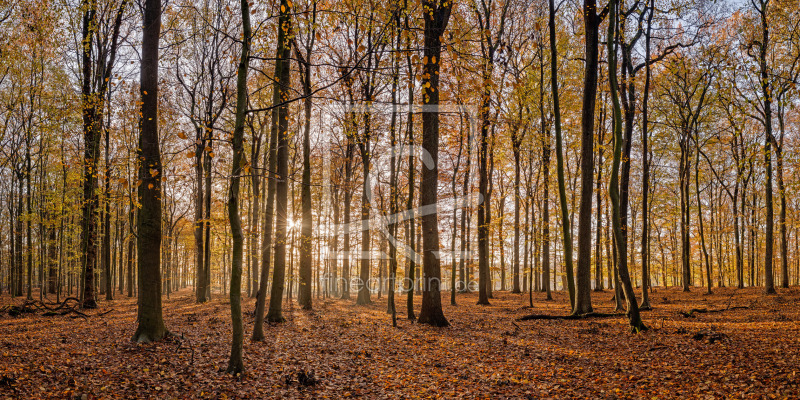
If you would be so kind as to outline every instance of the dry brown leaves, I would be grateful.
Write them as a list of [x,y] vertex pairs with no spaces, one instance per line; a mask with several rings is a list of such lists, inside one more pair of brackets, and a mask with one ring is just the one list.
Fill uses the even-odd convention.
[[[708,297],[697,287],[693,293],[657,289],[652,295],[654,310],[643,313],[649,332],[631,336],[624,318],[513,322],[518,317],[532,313],[566,314],[569,303],[561,292],[554,302],[545,302],[537,292],[533,309],[527,308],[527,296],[496,292],[491,306],[477,306],[475,294],[458,295],[459,306],[444,306],[451,328],[433,328],[405,320],[405,297],[398,298],[398,328],[392,328],[384,297],[370,306],[355,306],[351,300],[315,299],[313,312],[288,308],[286,324],[266,326],[267,342],[245,344],[246,373],[239,381],[224,373],[230,341],[229,305],[219,296],[210,304],[196,305],[190,291],[182,291],[163,303],[167,327],[183,338],[149,345],[134,345],[129,339],[135,328],[135,300],[121,297],[90,312],[89,319],[29,314],[0,316],[0,397],[22,398],[424,398],[800,398],[800,290],[782,290],[778,296],[764,296],[759,289],[718,289]],[[598,312],[612,312],[611,291],[592,295]],[[679,311],[725,309],[732,306],[749,308],[681,316]],[[0,306],[21,303],[3,294]],[[245,316],[247,340],[252,328],[253,316]],[[251,312],[254,302],[249,298],[243,308]],[[442,297],[447,304],[449,292]]]

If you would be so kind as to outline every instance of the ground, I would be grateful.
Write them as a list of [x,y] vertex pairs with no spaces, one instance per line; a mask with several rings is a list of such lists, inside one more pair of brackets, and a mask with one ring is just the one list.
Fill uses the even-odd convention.
[[[209,304],[195,305],[191,290],[180,291],[164,299],[164,315],[168,329],[181,338],[142,346],[129,341],[135,329],[136,300],[121,296],[82,317],[76,314],[44,316],[42,312],[13,316],[0,314],[0,398],[345,398],[711,398],[800,398],[800,289],[780,290],[777,296],[765,296],[760,289],[716,289],[714,295],[705,295],[700,287],[687,294],[671,288],[655,290],[651,296],[654,310],[642,313],[649,331],[631,335],[624,316],[598,319],[515,321],[528,314],[564,315],[569,307],[565,294],[555,292],[555,301],[547,302],[536,292],[533,307],[528,307],[528,294],[494,293],[491,306],[478,306],[476,294],[458,294],[458,306],[449,306],[449,293],[443,293],[444,311],[452,326],[436,329],[406,320],[404,295],[398,302],[398,328],[392,327],[385,296],[369,306],[355,306],[352,301],[315,298],[313,312],[293,307],[286,311],[287,323],[265,326],[266,342],[254,343],[248,340],[252,331],[254,300],[246,300],[244,361],[246,373],[237,380],[224,373],[230,345],[230,320],[228,299],[218,295]],[[613,313],[612,291],[592,293],[596,311]],[[23,303],[4,294],[0,298],[0,306]],[[694,308],[725,311],[680,315]]]

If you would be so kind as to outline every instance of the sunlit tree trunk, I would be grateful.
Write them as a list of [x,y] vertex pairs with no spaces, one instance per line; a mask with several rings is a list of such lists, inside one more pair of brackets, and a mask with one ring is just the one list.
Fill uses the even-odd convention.
[[240,0],[243,36],[240,60],[238,65],[237,76],[236,106],[234,128],[232,139],[232,154],[231,173],[227,208],[232,240],[232,250],[230,288],[229,294],[231,309],[232,331],[231,349],[230,356],[226,372],[237,375],[243,372],[242,350],[243,346],[243,327],[241,305],[243,249],[244,241],[239,210],[240,200],[240,187],[242,168],[245,116],[247,105],[247,80],[251,35],[249,0]]
[[[278,122],[276,156],[276,205],[275,216],[276,216],[273,278],[269,309],[266,319],[271,322],[283,322],[282,309],[282,303],[285,281],[288,210],[288,171],[289,155],[288,106],[285,102],[278,105],[277,118]],[[290,91],[290,68],[291,46],[289,41],[292,34],[291,7],[289,0],[281,0],[277,42],[278,50],[278,58],[276,62],[281,67],[276,67],[276,73],[278,80],[279,99],[283,101],[288,98]]]

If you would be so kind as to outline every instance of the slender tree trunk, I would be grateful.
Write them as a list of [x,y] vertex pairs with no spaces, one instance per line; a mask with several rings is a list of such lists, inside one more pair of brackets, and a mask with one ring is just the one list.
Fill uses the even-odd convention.
[[[267,196],[265,204],[262,232],[260,278],[258,293],[256,297],[256,306],[254,328],[251,341],[264,341],[263,326],[269,280],[269,268],[272,256],[274,206],[277,175],[276,171],[277,161],[278,123],[278,108],[271,109],[270,136],[266,156]],[[275,64],[275,80],[273,84],[273,105],[280,102],[281,89],[278,81],[283,62]],[[282,49],[279,44],[276,54],[280,57]]]
[[127,254],[127,297],[133,297],[134,266],[135,256],[135,245],[137,241],[137,237],[134,235],[136,224],[135,218],[136,214],[136,207],[131,197],[129,216],[128,215],[129,222],[128,247]]
[[781,271],[782,280],[781,285],[782,288],[789,288],[789,271],[788,248],[788,239],[786,223],[786,216],[787,212],[783,169],[783,145],[785,133],[785,129],[783,115],[780,104],[778,110],[779,133],[780,139],[774,142],[776,153],[778,188],[779,194],[779,223],[780,245]]
[[712,294],[712,282],[711,265],[705,239],[704,225],[702,211],[702,203],[700,198],[699,175],[699,155],[700,151],[699,142],[699,132],[697,132],[695,136],[695,143],[696,147],[695,156],[695,191],[697,204],[697,208],[699,227],[699,234],[701,241],[701,247],[703,254],[706,268],[707,286],[707,294]]
[[110,202],[111,192],[110,175],[111,171],[110,164],[110,159],[109,134],[108,129],[105,129],[105,152],[104,201],[104,215],[103,219],[104,225],[104,233],[102,245],[102,253],[104,272],[104,282],[106,298],[105,299],[109,301],[113,299],[113,279],[111,257],[111,215]]
[[312,218],[310,140],[312,103],[311,70],[310,58],[315,39],[316,11],[316,1],[313,6],[312,28],[307,37],[308,45],[305,56],[302,60],[301,65],[303,84],[305,123],[303,137],[303,164],[301,197],[302,219],[300,243],[299,291],[298,302],[305,310],[312,309],[312,235],[313,223]]
[[241,288],[244,239],[243,235],[239,210],[240,200],[240,182],[241,182],[245,116],[247,105],[247,79],[249,64],[249,58],[251,35],[249,0],[240,0],[243,31],[243,36],[240,61],[238,66],[237,77],[235,123],[232,141],[232,158],[228,205],[228,216],[230,225],[232,241],[232,254],[230,288],[229,296],[231,307],[232,335],[230,356],[226,372],[236,376],[244,371],[242,356],[243,342],[243,326],[241,306]]
[[[276,159],[277,180],[276,185],[276,199],[275,256],[273,272],[273,279],[269,309],[266,319],[271,322],[283,322],[282,309],[282,301],[285,282],[288,210],[288,169],[289,157],[288,104],[281,104],[278,108],[278,135]],[[279,98],[284,100],[290,91],[290,64],[291,48],[289,40],[292,35],[291,6],[288,0],[281,0],[281,11],[279,19],[277,44],[279,49],[277,62],[281,67],[276,67],[278,80]]]
[[764,145],[765,173],[765,212],[766,216],[765,233],[764,273],[765,279],[765,293],[770,294],[776,293],[774,281],[773,265],[774,247],[774,220],[773,201],[772,144],[775,140],[773,135],[772,118],[772,88],[770,72],[767,65],[767,53],[770,42],[767,15],[769,0],[759,0],[759,11],[761,23],[761,39],[759,49],[758,59],[760,70],[760,78],[763,97],[762,103],[763,109],[763,119],[766,139]]
[[204,257],[205,256],[203,230],[204,224],[203,220],[204,216],[203,210],[204,204],[203,160],[204,160],[203,154],[205,151],[204,128],[199,127],[196,129],[195,170],[196,181],[195,194],[195,213],[194,234],[196,250],[196,267],[195,296],[196,302],[202,303],[207,301],[206,294],[206,280]]
[[615,32],[617,25],[616,6],[616,0],[611,0],[608,6],[609,10],[609,23],[607,39],[609,72],[609,84],[613,107],[614,147],[611,178],[609,186],[609,193],[613,210],[612,224],[618,253],[617,269],[620,280],[627,302],[627,313],[632,331],[639,332],[648,329],[641,320],[638,303],[635,297],[625,258],[621,256],[624,252],[625,242],[623,238],[618,177],[620,166],[621,151],[623,139],[622,134],[622,118],[619,99],[617,92],[617,79],[616,74],[617,68],[616,57]]
[[[561,124],[561,118],[558,83],[558,68],[555,25],[555,11],[554,0],[549,0],[549,26],[551,85],[555,123],[557,171],[562,227],[563,251],[566,271],[567,287],[569,293],[571,308],[574,313],[591,312],[590,296],[588,292],[581,292],[585,299],[581,304],[584,309],[578,309],[576,302],[575,282],[573,274],[573,247],[567,202]],[[592,174],[591,161],[595,100],[597,85],[598,53],[598,40],[599,19],[596,14],[596,6],[594,0],[584,0],[584,15],[586,39],[586,68],[584,72],[584,84],[582,126],[582,153],[583,188],[582,195],[587,192],[591,195],[591,177],[586,179],[586,166],[590,167],[588,173]],[[590,240],[580,240],[579,247],[579,258],[586,257],[584,261],[588,267],[591,255],[590,239],[591,234],[587,232]],[[584,233],[582,228],[589,228],[583,226],[585,207],[582,203],[579,227],[579,235]],[[589,254],[583,254],[581,244],[588,245]],[[586,148],[588,144],[590,160],[586,161]],[[591,211],[591,197],[589,198],[589,211]],[[549,257],[549,251],[545,251],[545,257]],[[545,264],[544,268],[549,270],[549,265]],[[549,246],[547,240],[544,246]]]
[[649,99],[651,79],[651,63],[649,62],[651,55],[651,41],[652,21],[655,9],[651,0],[649,10],[646,5],[645,12],[648,12],[646,33],[645,34],[645,79],[643,91],[642,114],[642,130],[641,134],[642,148],[642,236],[641,240],[642,274],[642,300],[640,308],[647,309],[651,308],[649,299],[650,281],[650,236],[649,207],[650,173],[649,124]]

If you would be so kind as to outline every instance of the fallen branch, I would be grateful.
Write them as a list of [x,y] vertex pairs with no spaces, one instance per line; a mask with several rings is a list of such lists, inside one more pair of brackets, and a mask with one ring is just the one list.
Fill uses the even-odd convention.
[[[78,310],[80,302],[77,298],[70,297],[59,303],[52,303],[48,304],[42,301],[27,300],[18,306],[16,305],[6,306],[0,309],[0,312],[4,312],[7,310],[8,314],[12,316],[17,316],[24,313],[35,313],[39,311],[44,311],[42,315],[45,316],[53,316],[60,315],[75,314],[79,317],[83,318],[87,318],[90,316]],[[69,305],[67,304],[71,301],[75,301],[75,304]]]
[[686,318],[692,318],[698,313],[717,313],[721,312],[728,311],[743,309],[748,309],[751,307],[745,306],[738,306],[732,307],[728,307],[723,309],[709,310],[705,308],[693,308],[687,312],[683,311],[679,311],[678,314],[679,314]]

